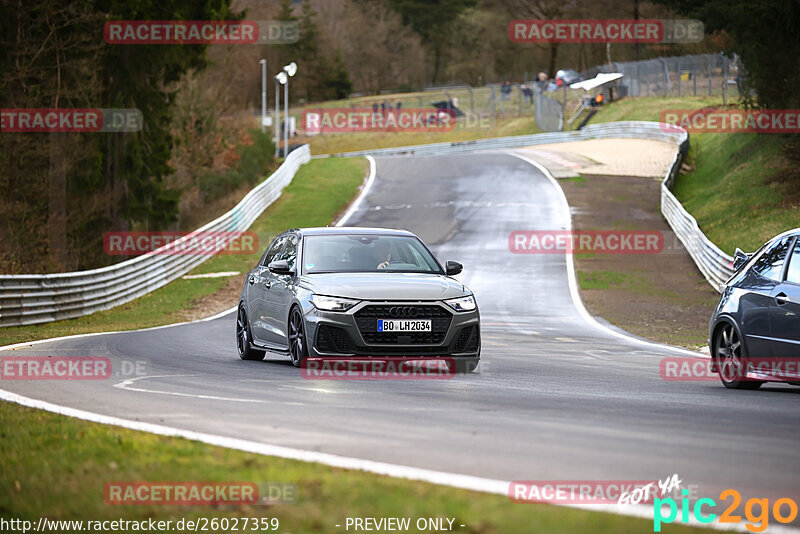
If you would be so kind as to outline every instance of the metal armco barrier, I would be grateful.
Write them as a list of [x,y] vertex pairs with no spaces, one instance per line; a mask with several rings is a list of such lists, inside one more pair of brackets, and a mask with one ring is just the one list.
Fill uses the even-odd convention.
[[661,212],[702,273],[715,290],[732,276],[732,257],[725,253],[709,240],[700,229],[695,219],[684,208],[671,192],[672,184],[679,171],[689,147],[689,134],[681,129],[677,133],[672,126],[669,132],[657,122],[637,121],[626,121],[591,125],[577,131],[557,132],[449,143],[442,143],[343,153],[334,156],[356,156],[429,155],[476,151],[505,149],[544,144],[605,138],[625,138],[648,139],[674,143],[678,149],[670,169],[661,184]]
[[[163,255],[156,252],[102,268],[78,272],[51,274],[0,275],[0,327],[43,323],[86,315],[131,301],[165,285],[190,271],[211,257],[211,255]],[[310,160],[310,147],[306,144],[290,153],[286,160],[274,173],[248,193],[233,209],[194,232],[245,231],[281,194],[283,189],[292,181],[298,168]],[[190,234],[173,242],[177,244],[192,238]]]

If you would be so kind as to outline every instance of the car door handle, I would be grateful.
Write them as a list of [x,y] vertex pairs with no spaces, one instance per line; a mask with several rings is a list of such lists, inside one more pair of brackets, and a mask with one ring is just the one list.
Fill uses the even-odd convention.
[[778,305],[783,305],[790,301],[789,297],[784,293],[780,293],[774,297]]
[[266,280],[268,281],[265,281],[264,286],[266,289],[270,289],[272,285],[272,282],[270,280]]
[[251,275],[248,280],[250,285],[254,284],[255,282],[255,277]]

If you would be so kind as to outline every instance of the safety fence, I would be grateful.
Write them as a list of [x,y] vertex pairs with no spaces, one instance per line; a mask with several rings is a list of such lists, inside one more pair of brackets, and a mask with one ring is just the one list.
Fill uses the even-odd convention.
[[648,60],[625,62],[619,62],[597,66],[582,73],[583,78],[592,78],[602,72],[606,73],[615,72],[622,73],[623,77],[616,82],[619,97],[678,96],[708,96],[719,95],[725,97],[739,97],[743,74],[738,56],[728,57],[722,54],[700,54],[668,57],[660,57]]
[[669,170],[661,184],[661,207],[662,213],[708,282],[719,292],[720,285],[732,276],[732,257],[721,250],[705,236],[692,215],[687,212],[670,190],[679,171],[689,147],[689,134],[681,129],[648,121],[626,121],[590,125],[578,131],[557,132],[459,142],[409,146],[343,153],[335,156],[379,156],[412,155],[418,156],[489,150],[509,149],[526,146],[606,138],[624,138],[649,139],[676,144],[677,150]]
[[0,327],[43,323],[82,316],[108,309],[133,300],[161,287],[187,273],[210,258],[212,254],[176,254],[162,253],[168,247],[178,248],[198,234],[206,235],[211,232],[236,232],[246,230],[281,194],[283,189],[292,181],[298,168],[310,160],[310,147],[305,145],[290,153],[282,165],[263,182],[250,191],[233,209],[195,231],[153,252],[107,267],[77,272],[48,274],[0,275]]

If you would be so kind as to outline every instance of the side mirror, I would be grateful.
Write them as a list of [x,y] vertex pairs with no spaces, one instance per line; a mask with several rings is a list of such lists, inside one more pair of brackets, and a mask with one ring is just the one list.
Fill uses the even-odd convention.
[[732,267],[734,271],[738,271],[750,258],[753,254],[747,254],[737,247],[735,251],[733,260]]
[[456,275],[462,272],[464,266],[458,262],[452,261],[447,261],[445,267],[446,274],[449,276]]
[[289,275],[294,273],[294,271],[289,265],[288,260],[278,260],[271,262],[268,266],[268,268],[272,273],[282,275]]

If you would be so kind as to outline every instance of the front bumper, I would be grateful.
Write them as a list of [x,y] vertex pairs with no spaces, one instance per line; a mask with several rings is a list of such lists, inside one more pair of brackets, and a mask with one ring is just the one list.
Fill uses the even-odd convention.
[[[312,306],[305,313],[308,351],[310,357],[391,357],[406,358],[446,356],[455,358],[478,359],[480,354],[480,322],[478,309],[468,312],[456,312],[440,301],[363,301],[347,312],[325,312]],[[432,323],[432,333],[377,333],[377,319],[406,318],[430,319]]]

